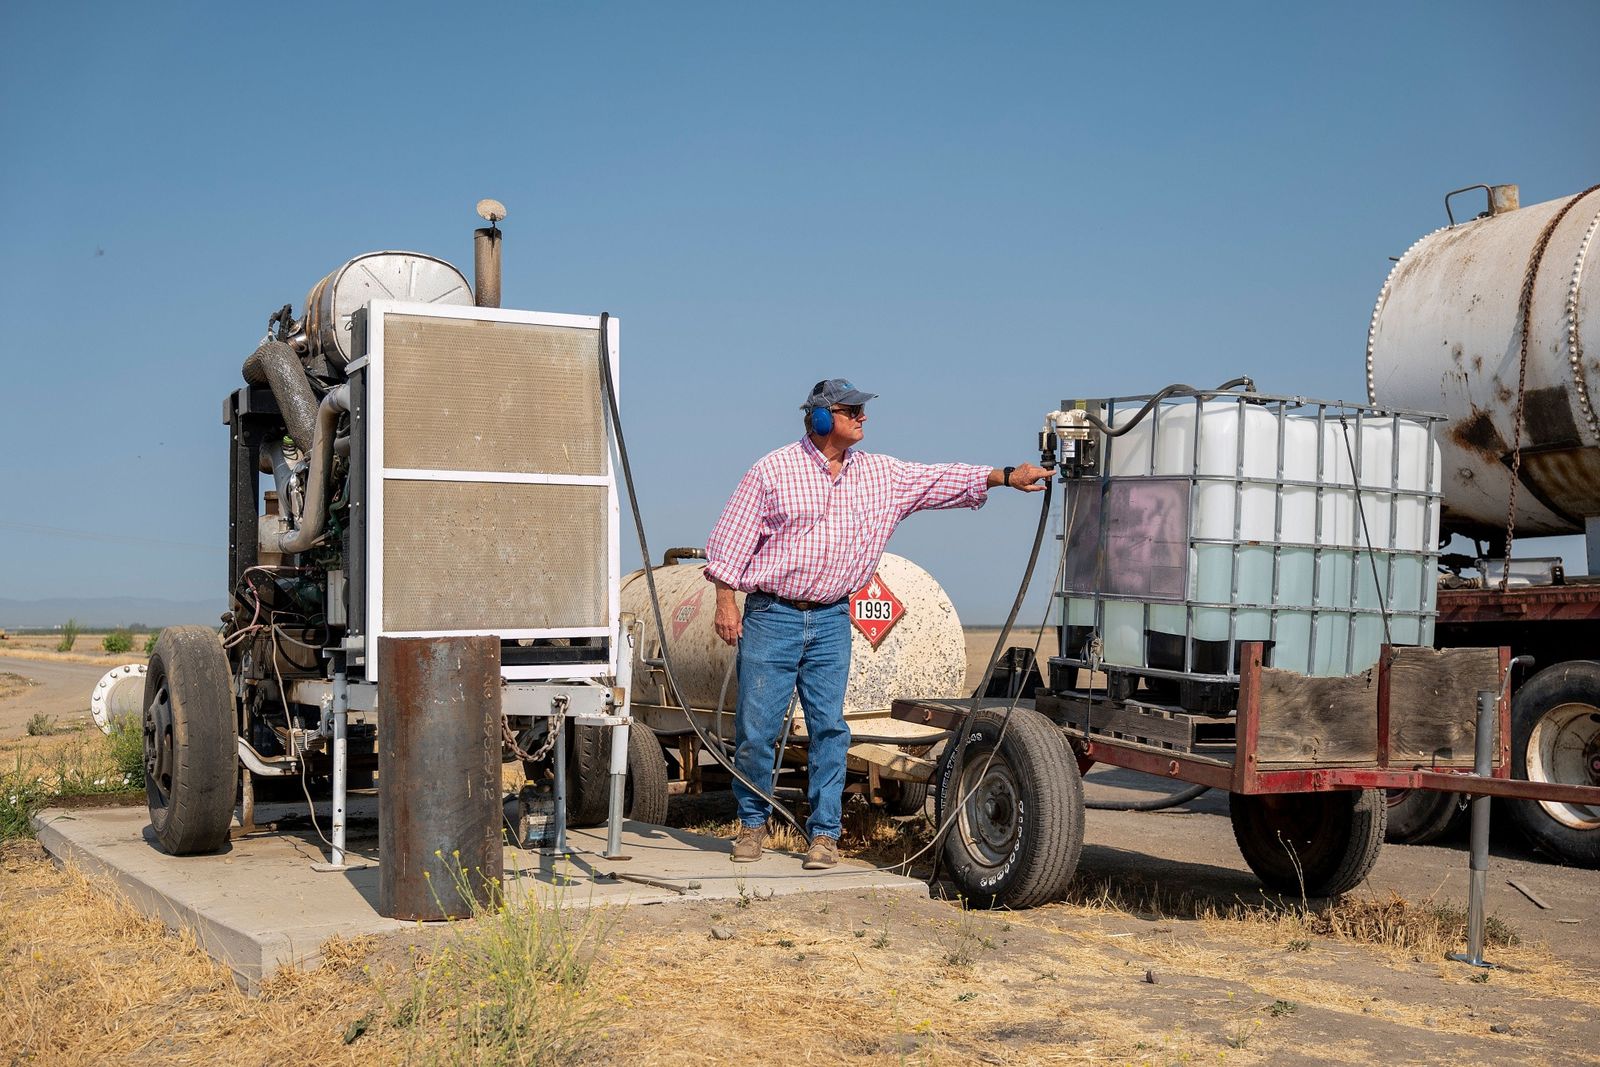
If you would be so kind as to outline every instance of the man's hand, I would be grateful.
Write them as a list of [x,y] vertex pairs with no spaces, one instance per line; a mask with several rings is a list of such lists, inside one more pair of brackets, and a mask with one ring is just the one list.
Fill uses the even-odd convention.
[[1012,468],[1008,482],[1004,469],[997,468],[992,473],[989,480],[990,487],[1005,484],[1012,488],[1027,492],[1038,492],[1044,489],[1052,476],[1052,471],[1032,463],[1025,463]]
[[714,619],[714,628],[717,634],[726,644],[735,645],[742,635],[742,618],[735,601],[734,589],[717,581],[716,603]]

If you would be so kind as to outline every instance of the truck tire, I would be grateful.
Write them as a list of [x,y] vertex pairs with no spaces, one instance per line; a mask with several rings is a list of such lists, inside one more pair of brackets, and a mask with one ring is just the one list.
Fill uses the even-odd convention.
[[[611,727],[574,726],[569,750],[568,773],[568,825],[575,828],[599,826],[606,821],[609,811]],[[668,798],[666,762],[655,734],[641,722],[635,721],[629,728],[628,774],[624,800],[624,817],[631,820],[659,824],[665,822]]]
[[1336,897],[1360,884],[1374,866],[1384,840],[1388,809],[1382,790],[1369,789],[1308,793],[1264,794],[1230,794],[1230,817],[1238,846],[1247,864],[1269,890],[1288,895],[1311,897]]
[[227,840],[234,806],[238,768],[234,701],[227,659],[215,632],[199,625],[163,629],[152,653],[145,681],[143,723],[147,800],[151,828],[160,847],[172,856],[216,852]]
[[[1546,668],[1518,689],[1512,705],[1512,773],[1516,779],[1600,786],[1600,664],[1592,661],[1569,661]],[[1600,807],[1536,800],[1508,800],[1508,814],[1535,847],[1575,866],[1600,868]]]
[[1388,810],[1386,840],[1391,843],[1406,844],[1427,844],[1444,835],[1456,820],[1461,811],[1459,794],[1415,789],[1390,789],[1385,791]]
[[956,746],[953,741],[938,770],[937,815],[941,827],[950,812],[957,812],[944,840],[943,856],[954,882],[971,907],[1032,907],[1061,898],[1075,873],[1082,847],[1084,827],[1082,783],[1075,756],[1058,726],[1032,709],[1013,708],[1008,715],[987,711],[973,718],[957,781],[953,758]]

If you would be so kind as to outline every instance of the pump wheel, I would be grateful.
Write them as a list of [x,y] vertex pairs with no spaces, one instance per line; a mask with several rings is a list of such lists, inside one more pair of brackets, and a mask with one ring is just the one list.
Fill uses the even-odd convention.
[[1386,840],[1391,843],[1408,844],[1427,844],[1444,835],[1460,813],[1460,798],[1457,794],[1417,789],[1390,789],[1385,791],[1388,810]]
[[1269,794],[1230,794],[1230,816],[1237,844],[1247,864],[1268,889],[1288,895],[1315,897],[1337,896],[1361,884],[1375,864],[1385,837],[1388,809],[1382,790],[1369,789],[1311,793]]
[[[1531,781],[1600,786],[1600,662],[1570,661],[1544,669],[1517,691],[1512,708],[1512,776]],[[1600,806],[1529,800],[1507,801],[1509,814],[1535,846],[1570,864],[1592,868],[1600,867]]]
[[1031,907],[1061,898],[1074,874],[1082,848],[1084,825],[1082,783],[1075,758],[1062,732],[1044,716],[1030,709],[1014,708],[1007,717],[999,712],[986,712],[973,719],[958,775],[954,762],[955,741],[938,771],[937,818],[942,827],[949,811],[957,812],[945,838],[943,857],[960,892],[973,906]]
[[148,806],[151,827],[162,849],[173,856],[214,852],[226,842],[232,816],[238,771],[234,702],[227,659],[214,631],[198,625],[163,629],[149,662],[144,691],[143,732]]
[[[568,824],[573,827],[589,827],[604,824],[609,811],[611,727],[574,726],[569,750],[568,773]],[[654,733],[641,722],[635,721],[629,729],[628,773],[624,799],[624,817],[631,820],[659,824],[665,822],[668,802],[666,762]]]

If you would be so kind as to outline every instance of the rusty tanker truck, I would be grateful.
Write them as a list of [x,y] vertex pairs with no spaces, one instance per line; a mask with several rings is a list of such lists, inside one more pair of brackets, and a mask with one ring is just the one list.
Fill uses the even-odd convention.
[[[1438,647],[1503,646],[1535,658],[1536,666],[1515,680],[1510,753],[1514,778],[1600,786],[1600,394],[1600,282],[1593,264],[1599,258],[1600,186],[1547,202],[1520,207],[1517,186],[1472,186],[1446,197],[1447,225],[1417,240],[1395,263],[1374,306],[1365,354],[1369,403],[1443,414],[1441,538],[1474,550],[1444,553],[1435,637]],[[1508,800],[1504,809],[1532,845],[1569,863],[1600,867],[1600,807],[1552,801]],[[1390,838],[1422,842],[1443,833],[1459,805],[1451,794],[1418,791],[1391,795]],[[1558,557],[1528,551],[1529,540],[1558,535],[1585,535],[1587,574],[1574,576]],[[1483,212],[1458,221],[1457,212],[1483,195]]]

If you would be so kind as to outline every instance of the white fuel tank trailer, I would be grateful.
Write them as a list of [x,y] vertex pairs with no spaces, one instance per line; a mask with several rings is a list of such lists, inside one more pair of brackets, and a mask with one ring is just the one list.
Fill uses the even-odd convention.
[[[851,661],[843,712],[852,732],[847,790],[871,793],[876,780],[891,808],[903,813],[919,810],[925,795],[928,750],[944,733],[937,729],[891,718],[890,707],[898,696],[952,698],[964,695],[967,663],[964,630],[951,600],[934,576],[908,559],[886,552],[869,584],[850,599],[853,619]],[[623,577],[620,608],[643,622],[635,646],[633,674],[633,714],[668,742],[689,736],[686,710],[704,730],[732,743],[737,695],[734,650],[717,636],[713,626],[716,590],[706,578],[699,549],[673,549],[653,572],[679,693],[674,695],[666,679],[663,657],[643,570]],[[802,714],[796,709],[785,760],[791,764],[803,763],[806,732]],[[742,611],[743,593],[735,597]]]

